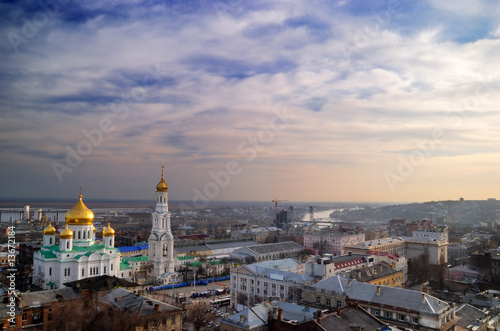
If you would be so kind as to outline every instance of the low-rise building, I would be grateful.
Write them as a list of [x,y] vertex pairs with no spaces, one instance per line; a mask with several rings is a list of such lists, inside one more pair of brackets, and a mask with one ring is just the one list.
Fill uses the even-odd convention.
[[344,255],[347,251],[344,247],[354,245],[365,240],[365,233],[356,231],[346,232],[336,229],[328,229],[326,230],[319,230],[309,233],[304,234],[304,248],[311,250],[318,250],[321,254],[328,253],[335,255]]
[[231,304],[236,307],[236,303],[250,306],[265,301],[270,297],[278,297],[284,300],[292,302],[298,302],[301,297],[301,288],[303,284],[311,283],[315,278],[304,274],[300,263],[294,259],[283,259],[245,265],[231,269]]
[[358,304],[376,317],[391,325],[414,330],[437,330],[441,331],[454,330],[459,320],[455,315],[454,307],[445,302],[425,293],[401,288],[376,285],[354,281],[348,277],[338,275],[319,282],[313,285],[305,285],[303,289],[303,301],[316,307],[331,309],[342,308],[350,304]]
[[304,251],[304,247],[294,242],[291,241],[287,242],[283,242],[249,246],[237,249],[232,252],[231,257],[236,258],[242,260],[247,260],[249,259],[258,262],[271,260],[276,259],[281,259],[289,257],[294,257],[298,255]]

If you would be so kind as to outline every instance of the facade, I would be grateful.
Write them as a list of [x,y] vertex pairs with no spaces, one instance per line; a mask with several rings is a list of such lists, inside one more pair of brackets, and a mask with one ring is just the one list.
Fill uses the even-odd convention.
[[313,305],[330,309],[342,308],[350,304],[357,304],[386,323],[401,328],[408,328],[412,330],[423,330],[450,331],[454,330],[459,320],[455,315],[455,310],[454,306],[427,294],[417,291],[394,287],[382,286],[356,282],[347,277],[338,275],[311,285],[304,286],[303,293],[303,301]]
[[[220,329],[227,331],[256,331],[279,330],[288,330],[288,327],[299,326],[299,323],[312,321],[318,314],[322,310],[307,307],[291,303],[276,300],[262,303],[254,306],[250,309],[246,308],[239,312],[221,320]],[[287,323],[283,326],[279,327],[277,323]],[[307,328],[306,330],[316,330]]]
[[343,272],[347,272],[353,270],[359,269],[367,266],[367,259],[365,255],[357,254],[351,254],[333,257],[331,254],[326,254],[322,257],[318,257],[312,262],[307,262],[305,265],[305,272],[307,275],[314,276],[321,279],[325,279],[333,276]]
[[16,298],[16,311],[12,320],[6,310],[0,309],[0,327],[2,324],[5,330],[40,330],[47,331],[70,330],[102,330],[115,331],[129,330],[140,331],[147,330],[170,331],[182,331],[182,309],[150,298],[135,294],[121,287],[129,287],[137,285],[115,277],[100,276],[72,282],[66,287],[57,289],[23,293]]
[[120,266],[120,251],[114,247],[115,237],[115,232],[109,224],[103,231],[103,244],[97,244],[95,240],[95,227],[93,223],[94,215],[92,211],[85,206],[80,195],[77,204],[65,214],[66,227],[59,234],[57,243],[56,230],[50,223],[43,231],[43,244],[39,250],[33,254],[33,284],[45,289],[54,289],[63,287],[64,283],[100,275],[118,276]]
[[348,274],[350,278],[359,282],[392,287],[402,287],[403,285],[404,277],[402,271],[395,269],[395,263],[389,264],[385,262],[381,262],[381,263],[371,266],[349,272]]
[[175,270],[174,249],[174,239],[171,231],[170,220],[171,215],[168,209],[168,185],[165,183],[163,169],[162,165],[162,177],[156,188],[156,205],[155,210],[152,214],[152,227],[151,234],[149,238],[149,260],[153,266],[152,275],[163,282],[168,282]]
[[413,237],[427,238],[431,239],[435,239],[441,241],[448,241],[448,229],[447,225],[439,225],[441,226],[436,226],[431,228],[425,229],[421,231],[413,231]]
[[424,253],[429,253],[429,263],[433,265],[440,265],[448,262],[448,257],[447,250],[448,242],[425,237],[390,237],[392,238],[387,238],[370,241],[366,241],[344,248],[348,251],[358,254],[367,254],[379,252],[393,253],[404,256],[408,259],[417,257]]
[[284,259],[245,265],[231,269],[231,304],[236,307],[236,303],[252,306],[257,303],[265,301],[270,297],[278,297],[285,301],[296,302],[300,301],[300,294],[302,285],[313,281],[314,277],[300,273],[301,265],[299,262],[293,259]]
[[365,233],[347,232],[342,232],[330,230],[324,230],[322,231],[316,231],[310,234],[304,234],[304,246],[306,249],[313,250],[318,249],[322,254],[327,253],[335,255],[342,255],[346,253],[345,247],[353,245],[365,241]]
[[249,258],[257,262],[266,261],[274,259],[281,259],[289,257],[294,257],[300,253],[304,251],[304,247],[294,242],[290,241],[288,242],[284,242],[274,243],[259,245],[249,246],[241,248],[235,250],[231,252],[231,257],[236,258],[243,260]]

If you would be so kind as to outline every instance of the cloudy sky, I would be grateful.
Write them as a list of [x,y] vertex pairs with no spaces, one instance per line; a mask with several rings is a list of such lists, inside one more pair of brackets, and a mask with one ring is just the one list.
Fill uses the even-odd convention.
[[327,1],[321,0],[271,1],[214,0],[187,1],[72,1],[68,0],[0,1],[0,115],[0,197],[73,198],[81,186],[87,199],[153,199],[163,163],[171,199],[194,200],[198,205],[211,200],[269,200],[275,197],[296,201],[372,201],[381,202],[500,198],[499,144],[500,102],[500,6],[494,1],[391,0],[387,1]]

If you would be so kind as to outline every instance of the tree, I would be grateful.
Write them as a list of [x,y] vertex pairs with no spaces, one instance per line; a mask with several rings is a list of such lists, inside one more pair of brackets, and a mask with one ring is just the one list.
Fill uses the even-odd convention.
[[209,305],[205,302],[199,302],[186,306],[186,317],[185,321],[193,326],[196,331],[199,331],[202,327],[206,325],[210,322],[214,322],[215,318],[215,315],[208,311]]

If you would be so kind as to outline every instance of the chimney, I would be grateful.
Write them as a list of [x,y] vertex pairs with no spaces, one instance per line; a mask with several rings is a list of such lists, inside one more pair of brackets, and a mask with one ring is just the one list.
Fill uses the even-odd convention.
[[422,293],[422,303],[425,303],[425,295],[426,294]]
[[380,295],[381,291],[380,293],[381,289],[380,291],[380,286],[377,286],[376,291],[376,295],[379,296],[380,296]]
[[380,265],[380,271],[383,271],[383,267],[384,266]]
[[161,312],[161,306],[159,304],[155,304],[154,306],[154,310],[157,312]]
[[362,279],[361,278],[361,272],[358,272],[358,278]]
[[241,324],[246,320],[247,316],[244,314],[240,316],[240,320],[239,323]]
[[348,285],[350,288],[351,284],[351,280],[348,280]]
[[283,310],[284,309],[280,308],[278,310],[278,318],[276,318],[280,321],[283,321]]

